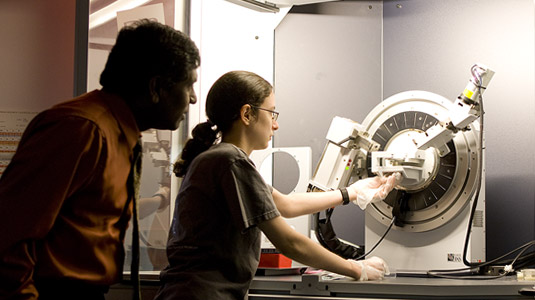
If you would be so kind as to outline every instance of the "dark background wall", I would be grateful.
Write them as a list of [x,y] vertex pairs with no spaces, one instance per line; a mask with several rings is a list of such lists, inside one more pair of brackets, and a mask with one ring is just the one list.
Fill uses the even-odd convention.
[[[281,128],[275,135],[274,147],[311,146],[313,154],[313,167],[317,164],[325,143],[325,136],[332,118],[336,115],[362,122],[372,108],[391,95],[408,90],[423,90],[433,92],[453,100],[462,92],[470,76],[470,67],[475,63],[483,63],[497,72],[484,96],[485,106],[486,166],[487,258],[493,258],[534,239],[535,219],[535,167],[534,142],[535,122],[534,3],[530,0],[469,0],[403,0],[399,1],[345,1],[294,7],[275,31],[275,85]],[[335,210],[335,228],[340,237],[358,244],[363,244],[364,217],[357,206]],[[276,163],[274,186],[283,188],[288,176],[295,176],[283,171],[285,163]]]
[[534,2],[529,0],[499,1],[457,0],[439,1],[412,0],[408,1],[384,1],[384,97],[409,89],[419,89],[432,91],[452,100],[463,91],[469,77],[469,68],[475,63],[483,63],[497,72],[484,95],[486,159],[486,194],[487,258],[493,258],[534,239],[535,184],[535,156],[533,151],[535,147],[534,38]]

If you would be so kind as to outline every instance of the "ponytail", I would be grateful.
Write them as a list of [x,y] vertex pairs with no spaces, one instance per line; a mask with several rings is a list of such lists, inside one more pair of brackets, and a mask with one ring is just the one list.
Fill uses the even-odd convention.
[[[244,105],[248,104],[252,106],[260,106],[264,101],[271,94],[273,89],[270,83],[255,73],[244,71],[232,71],[223,75],[213,84],[208,93],[206,99],[206,115],[209,119],[207,122],[199,124],[193,129],[192,135],[192,139],[188,140],[181,154],[181,156],[174,165],[174,173],[179,177],[184,177],[190,164],[200,153],[209,149],[215,142],[220,131],[223,136],[231,130],[234,123],[240,116],[240,110]],[[217,124],[217,130],[214,130],[214,124]]]
[[192,131],[192,138],[187,141],[179,159],[175,162],[174,166],[173,171],[177,177],[183,177],[186,173],[189,166],[196,156],[209,149],[215,142],[217,138],[218,131],[213,129],[214,125],[211,121],[202,123],[198,124]]

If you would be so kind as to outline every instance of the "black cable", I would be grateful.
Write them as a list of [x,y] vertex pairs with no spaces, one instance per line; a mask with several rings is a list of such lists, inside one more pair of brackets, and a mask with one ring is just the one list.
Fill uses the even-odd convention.
[[[466,266],[471,267],[479,267],[484,263],[472,263],[467,260],[467,254],[471,231],[472,224],[480,194],[482,184],[483,162],[483,144],[484,116],[484,112],[483,101],[481,93],[482,83],[480,74],[474,70],[477,65],[473,65],[471,69],[472,77],[478,81],[473,82],[478,89],[478,93],[480,109],[480,119],[479,148],[479,157],[478,161],[479,165],[481,171],[479,172],[477,182],[476,189],[469,217],[463,250],[463,262]],[[445,273],[463,271],[472,269],[461,268],[463,269],[442,270],[432,271],[428,271],[428,274],[431,275],[437,273]]]
[[[428,276],[446,279],[460,279],[481,280],[491,280],[501,278],[506,276],[510,273],[509,272],[505,272],[499,275],[490,276],[488,275],[483,276],[481,275],[474,275],[472,276],[468,275],[464,275],[460,273],[456,275],[446,275],[445,276],[446,272],[441,272],[429,271],[427,272]],[[472,268],[469,270],[474,270],[475,272],[478,268]]]
[[514,266],[515,263],[521,256],[530,246],[534,245],[535,241],[531,241],[533,242],[527,243],[530,245],[521,250],[519,254],[515,257],[511,263],[510,262],[511,267]]
[[474,70],[476,65],[472,65],[471,72],[474,78],[475,76],[478,81],[474,83],[478,89],[478,93],[480,109],[480,119],[479,148],[479,166],[481,171],[479,172],[477,185],[476,192],[472,206],[468,223],[463,253],[463,263],[467,266],[478,266],[480,263],[472,263],[467,260],[467,250],[470,238],[471,228],[477,205],[479,198],[481,188],[482,184],[483,162],[483,147],[484,113],[483,100],[481,92],[482,82],[480,74]]
[[[535,245],[535,241],[531,241],[505,254],[490,261],[486,262],[480,263],[477,268],[470,267],[466,268],[453,269],[443,270],[432,270],[428,271],[428,275],[430,276],[443,278],[458,279],[461,277],[465,280],[468,276],[465,274],[457,274],[457,276],[449,276],[444,274],[454,274],[462,272],[479,270],[478,268],[495,264],[506,264],[513,265],[516,261],[527,258],[527,261],[522,261],[523,264],[528,264],[533,262],[534,253],[527,254],[523,257],[520,255],[524,252],[531,246]],[[518,251],[522,251],[514,258],[507,261],[499,261],[502,259]],[[486,275],[483,279],[493,279],[505,276],[508,273],[497,276],[499,277],[494,277]],[[479,277],[469,277],[472,279],[476,279]]]
[[[512,267],[516,262],[522,258],[522,255],[526,250],[535,245],[535,241],[531,241],[491,261],[478,264],[478,267],[474,268],[465,268],[445,270],[431,270],[427,272],[428,275],[434,277],[450,279],[465,279],[482,280],[495,279],[503,277],[509,275],[514,269]],[[506,264],[511,266],[511,270],[506,270],[502,273],[498,275],[493,276],[485,275],[483,276],[479,275],[471,276],[473,272],[478,270],[480,267],[490,265],[497,262],[501,259],[510,255],[518,251],[520,250],[520,253],[517,254],[515,258],[511,260]],[[534,253],[529,253],[525,257],[532,258],[522,264],[529,264],[533,259]],[[463,270],[466,274],[462,274]],[[471,271],[469,273],[465,271]]]
[[[473,77],[476,77],[477,81],[473,83],[478,87],[480,111],[480,132],[479,165],[481,169],[479,173],[477,187],[469,218],[463,253],[463,263],[470,268],[466,268],[445,270],[431,270],[427,272],[429,276],[452,279],[458,279],[462,276],[462,279],[469,279],[484,280],[501,278],[507,275],[513,271],[516,262],[517,267],[530,265],[535,263],[535,253],[532,252],[522,256],[523,253],[532,246],[535,245],[535,241],[529,242],[501,256],[490,261],[478,263],[472,263],[467,260],[467,250],[470,237],[472,223],[475,213],[482,183],[483,163],[483,151],[484,113],[483,100],[481,92],[483,88],[482,85],[481,75],[475,71],[475,64],[471,70]],[[450,274],[466,271],[472,272],[478,270],[482,267],[493,265],[491,264],[502,264],[511,266],[511,270],[505,270],[501,275],[491,276],[485,275],[484,277],[478,276],[469,276],[465,274],[447,275],[445,274],[452,273]],[[503,259],[518,251],[520,251],[514,259],[502,260]]]
[[530,241],[530,242],[523,244],[525,245],[520,246],[513,250],[507,253],[488,262],[482,263],[483,267],[484,266],[492,264],[501,264],[499,263],[505,264],[510,263],[515,261],[515,259],[511,259],[506,261],[499,261],[502,259],[509,256],[518,251],[522,250],[521,253],[522,253],[527,249],[532,246],[535,245],[535,241]]
[[490,265],[491,262],[497,262],[501,259],[508,256],[517,251],[523,248],[519,255],[513,261],[514,264],[520,255],[532,245],[532,242],[528,242],[528,243],[498,258],[494,259],[490,262],[476,263],[469,262],[467,259],[467,250],[469,242],[471,231],[471,227],[476,209],[477,204],[479,197],[481,187],[483,170],[483,145],[484,137],[483,139],[484,125],[484,110],[482,92],[482,83],[481,75],[475,69],[475,64],[470,71],[477,81],[473,83],[475,84],[478,90],[478,94],[480,109],[480,132],[479,141],[480,145],[479,152],[479,165],[481,169],[481,172],[479,172],[478,181],[474,202],[472,206],[468,224],[464,247],[463,254],[463,262],[466,266],[473,267],[478,267]]
[[[467,258],[468,246],[470,238],[472,224],[476,210],[482,184],[483,164],[483,147],[484,113],[483,100],[481,92],[482,84],[481,75],[474,68],[478,65],[473,65],[471,69],[472,79],[478,90],[478,94],[480,109],[480,120],[479,147],[478,151],[479,155],[478,163],[481,170],[478,175],[477,183],[472,205],[468,221],[463,250],[463,264],[470,268],[451,269],[445,270],[428,270],[427,275],[435,277],[457,279],[457,276],[443,275],[450,273],[456,273],[466,271],[473,271],[478,270],[471,267],[480,267],[489,264],[485,262],[481,263],[473,263],[468,261]],[[488,277],[486,278],[490,279],[492,278]]]
[[[518,259],[514,264],[513,266],[515,270],[519,270],[529,266],[533,266],[535,263],[535,254],[533,251],[529,253],[518,258]],[[511,264],[512,260],[508,260],[505,264]]]
[[370,250],[366,253],[356,258],[356,260],[359,260],[364,258],[370,254],[382,241],[386,236],[391,229],[395,221],[396,217],[394,216],[389,226],[383,235]]

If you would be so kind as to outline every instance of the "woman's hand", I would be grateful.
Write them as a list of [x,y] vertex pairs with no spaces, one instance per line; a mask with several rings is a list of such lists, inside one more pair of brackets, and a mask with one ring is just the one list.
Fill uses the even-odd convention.
[[366,178],[358,181],[351,185],[347,189],[350,194],[350,198],[354,199],[353,203],[357,204],[362,210],[366,209],[368,204],[378,202],[384,200],[393,189],[401,180],[401,174],[396,172],[388,176],[378,176]]
[[378,280],[383,279],[385,274],[389,274],[389,270],[387,265],[385,261],[378,257],[372,257],[365,260],[349,260],[360,268],[360,276],[358,279],[359,281]]

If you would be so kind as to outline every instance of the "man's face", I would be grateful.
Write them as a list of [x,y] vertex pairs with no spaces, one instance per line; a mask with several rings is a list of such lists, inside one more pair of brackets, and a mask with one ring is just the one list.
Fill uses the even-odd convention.
[[155,121],[158,125],[153,128],[174,130],[178,128],[181,121],[185,118],[185,114],[188,112],[189,104],[195,104],[197,100],[193,85],[197,80],[197,70],[191,70],[186,80],[179,82],[164,90],[160,93],[158,107],[158,113],[159,115]]

